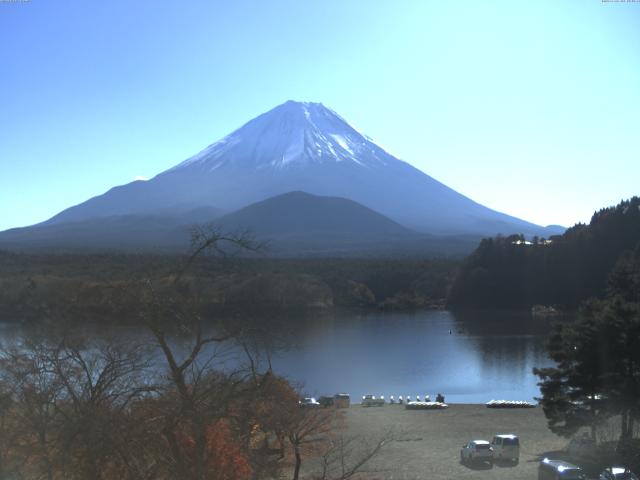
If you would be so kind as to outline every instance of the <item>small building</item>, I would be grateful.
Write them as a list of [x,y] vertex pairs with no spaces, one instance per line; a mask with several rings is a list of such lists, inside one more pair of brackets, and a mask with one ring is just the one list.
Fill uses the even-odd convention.
[[336,408],[349,408],[350,406],[350,395],[345,393],[339,393],[335,395],[334,396],[334,404]]

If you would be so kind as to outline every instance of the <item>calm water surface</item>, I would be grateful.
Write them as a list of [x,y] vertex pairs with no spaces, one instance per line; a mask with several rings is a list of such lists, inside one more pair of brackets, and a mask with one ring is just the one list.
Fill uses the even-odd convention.
[[448,402],[485,402],[492,399],[530,400],[539,395],[536,378],[532,373],[532,368],[552,365],[545,352],[544,345],[550,322],[531,319],[529,314],[473,312],[458,315],[443,310],[409,314],[389,313],[340,317],[330,320],[319,321],[300,332],[300,346],[279,354],[273,360],[274,369],[292,379],[304,382],[304,390],[316,396],[345,391],[357,400],[367,393],[386,396],[429,395],[434,399],[436,392],[442,392]]
[[[492,399],[530,400],[539,395],[536,378],[532,373],[532,368],[552,365],[543,347],[550,327],[548,320],[532,319],[529,314],[501,312],[480,312],[454,313],[446,311],[427,311],[415,313],[337,314],[313,318],[288,318],[279,322],[290,340],[287,349],[272,354],[273,371],[301,385],[304,392],[312,396],[330,395],[347,391],[355,402],[366,394],[402,397],[429,394],[433,400],[437,392],[443,392],[447,402],[472,403],[485,402]],[[129,338],[149,338],[143,328],[120,328],[116,335]],[[20,334],[16,326],[5,325],[0,330],[0,337],[6,342]],[[87,333],[94,336],[104,335],[107,331],[94,328]],[[236,362],[227,351],[229,366]],[[113,328],[107,332],[113,336]]]

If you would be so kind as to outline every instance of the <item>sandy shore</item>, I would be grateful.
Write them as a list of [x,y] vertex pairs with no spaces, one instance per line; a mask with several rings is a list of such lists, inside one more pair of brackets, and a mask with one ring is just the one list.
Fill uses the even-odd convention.
[[[382,407],[365,407],[354,405],[344,411],[348,435],[362,435],[372,440],[391,429],[399,434],[400,439],[386,447],[369,467],[373,470],[367,477],[373,479],[448,479],[468,478],[487,479],[536,479],[539,459],[546,453],[563,449],[568,441],[549,432],[542,408],[522,409],[489,409],[482,405],[452,404],[447,410],[419,411],[410,411],[399,405],[386,405]],[[472,439],[491,439],[495,433],[515,433],[521,438],[521,450],[520,463],[515,466],[468,467],[460,463],[459,454],[461,446]]]

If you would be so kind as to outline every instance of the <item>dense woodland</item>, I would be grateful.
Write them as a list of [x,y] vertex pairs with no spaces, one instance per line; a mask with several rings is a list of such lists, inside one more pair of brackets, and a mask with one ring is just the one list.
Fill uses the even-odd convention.
[[600,297],[605,293],[608,275],[620,257],[628,251],[635,249],[640,243],[640,198],[635,197],[614,207],[602,209],[594,214],[589,225],[577,224],[562,235],[544,239],[535,238],[529,243],[520,235],[484,239],[476,250],[463,264],[452,286],[448,301],[452,307],[510,308],[529,308],[536,304],[575,309],[583,301],[592,297]]
[[[458,264],[456,260],[415,258],[397,259],[291,259],[230,257],[200,257],[191,267],[184,284],[198,293],[204,312],[211,315],[310,310],[321,311],[340,309],[404,309],[438,307],[443,305]],[[160,283],[168,284],[174,272],[184,264],[186,257],[174,255],[90,254],[61,254],[37,255],[0,252],[0,319],[6,321],[37,320],[43,313],[41,306],[56,310],[73,308],[86,320],[134,322],[131,306],[137,294],[130,281],[151,278]]]

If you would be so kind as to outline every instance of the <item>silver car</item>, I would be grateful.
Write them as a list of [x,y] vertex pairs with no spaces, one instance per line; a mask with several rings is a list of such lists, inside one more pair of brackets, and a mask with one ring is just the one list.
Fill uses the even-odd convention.
[[469,462],[491,462],[493,459],[493,450],[489,442],[485,440],[474,440],[462,446],[460,453],[460,459],[463,464]]

